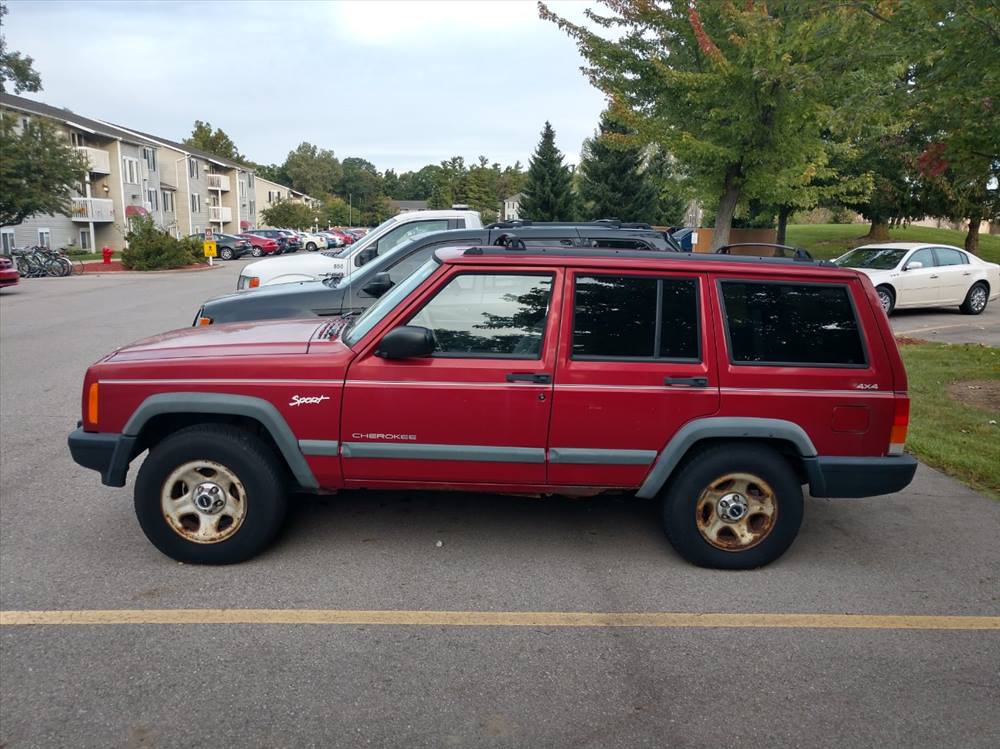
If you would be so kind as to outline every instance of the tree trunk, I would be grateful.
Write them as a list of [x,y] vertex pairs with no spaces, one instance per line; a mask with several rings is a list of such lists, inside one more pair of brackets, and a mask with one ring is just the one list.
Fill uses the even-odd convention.
[[777,233],[776,244],[786,244],[786,232],[788,219],[792,211],[791,206],[782,206],[779,208],[778,217]]
[[885,241],[889,239],[889,226],[887,221],[883,220],[873,220],[869,231],[865,238],[880,241]]
[[979,230],[981,222],[981,217],[972,217],[969,221],[969,226],[964,245],[965,250],[973,254],[978,255],[979,245]]
[[726,172],[724,193],[721,197],[716,215],[711,248],[713,252],[723,246],[729,243],[730,231],[734,212],[741,193],[741,187],[739,183],[739,167],[729,167]]

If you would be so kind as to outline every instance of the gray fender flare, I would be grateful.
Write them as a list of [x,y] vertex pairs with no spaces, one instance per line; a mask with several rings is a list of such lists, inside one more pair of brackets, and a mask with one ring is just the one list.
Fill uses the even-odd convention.
[[247,417],[258,421],[267,430],[277,446],[296,480],[303,488],[318,489],[318,483],[307,463],[294,434],[285,420],[273,404],[260,398],[240,395],[189,392],[172,392],[149,396],[138,406],[124,427],[122,433],[123,437],[135,440],[147,422],[155,416],[173,413],[193,413],[234,415]]
[[785,420],[748,417],[709,417],[690,421],[676,433],[663,450],[637,493],[639,498],[652,498],[660,491],[684,456],[693,445],[701,440],[711,438],[781,439],[792,443],[802,457],[812,457],[818,454],[808,434],[798,425]]

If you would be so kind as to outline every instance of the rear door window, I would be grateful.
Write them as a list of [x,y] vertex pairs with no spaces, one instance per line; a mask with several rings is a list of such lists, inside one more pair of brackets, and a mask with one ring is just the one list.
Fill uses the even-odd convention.
[[784,366],[865,367],[867,362],[856,313],[848,286],[840,284],[801,283],[727,280],[719,282],[730,358],[734,364]]
[[575,283],[572,355],[574,359],[651,360],[673,360],[696,361],[700,359],[697,285],[695,279],[640,277],[601,274],[577,276]]
[[955,249],[941,247],[933,248],[937,258],[937,265],[942,266],[951,266],[968,264],[968,260],[965,254]]

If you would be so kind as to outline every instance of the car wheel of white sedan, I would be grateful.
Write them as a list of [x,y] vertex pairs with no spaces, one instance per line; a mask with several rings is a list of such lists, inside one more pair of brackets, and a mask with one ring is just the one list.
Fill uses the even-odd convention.
[[986,309],[989,295],[985,284],[981,283],[976,283],[969,290],[963,303],[960,307],[961,312],[965,314],[976,315],[980,314]]
[[889,316],[892,312],[895,304],[895,298],[891,289],[886,286],[879,286],[876,290],[880,304],[885,313]]

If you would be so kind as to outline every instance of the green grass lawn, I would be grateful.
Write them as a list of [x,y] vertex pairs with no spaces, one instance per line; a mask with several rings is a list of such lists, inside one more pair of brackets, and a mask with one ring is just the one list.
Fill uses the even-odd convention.
[[[866,224],[802,224],[787,226],[787,244],[802,247],[810,251],[816,258],[831,259],[856,246],[869,242],[863,238],[870,226]],[[929,242],[953,245],[960,248],[964,246],[965,232],[927,227],[912,226],[890,230],[891,241]],[[980,257],[991,262],[1000,262],[1000,235],[981,234],[979,238],[980,248]]]
[[939,343],[901,344],[900,350],[906,366],[911,400],[911,418],[906,448],[924,462],[963,481],[973,488],[1000,500],[1000,409],[975,408],[958,402],[948,394],[947,385],[960,380],[1000,380],[1000,349],[976,345],[959,345]]

